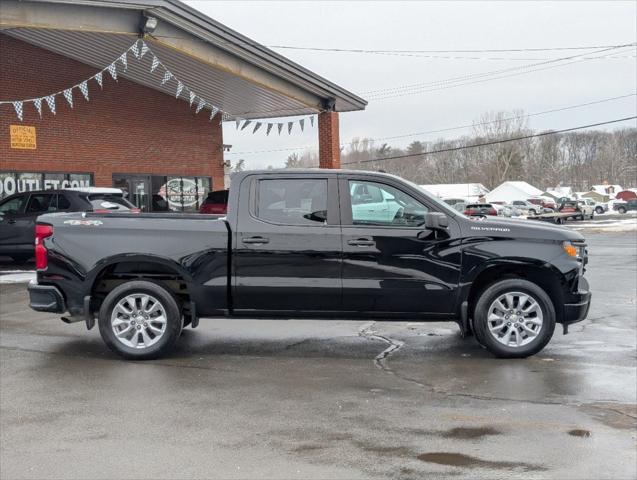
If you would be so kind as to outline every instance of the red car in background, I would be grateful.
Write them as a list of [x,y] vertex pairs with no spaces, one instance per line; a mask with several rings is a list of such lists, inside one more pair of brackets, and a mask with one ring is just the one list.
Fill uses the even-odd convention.
[[204,201],[200,208],[200,213],[205,214],[218,214],[223,215],[227,214],[227,210],[228,198],[229,190],[221,190],[219,191],[209,192],[207,197]]
[[527,199],[527,201],[536,205],[538,205],[544,208],[549,208],[555,210],[557,209],[557,205],[554,201],[544,197],[533,197],[535,198],[531,198]]

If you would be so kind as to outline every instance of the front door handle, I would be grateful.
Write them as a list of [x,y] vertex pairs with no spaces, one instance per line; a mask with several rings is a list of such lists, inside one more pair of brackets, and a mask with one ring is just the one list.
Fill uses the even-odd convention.
[[10,219],[6,222],[9,224],[15,224],[16,222],[16,220],[14,219]]
[[348,245],[361,247],[370,246],[375,246],[375,241],[372,240],[367,238],[358,238],[360,239],[351,240],[347,241]]
[[242,238],[242,243],[247,244],[249,244],[260,245],[269,243],[269,239],[264,237],[256,236],[252,237],[250,237]]

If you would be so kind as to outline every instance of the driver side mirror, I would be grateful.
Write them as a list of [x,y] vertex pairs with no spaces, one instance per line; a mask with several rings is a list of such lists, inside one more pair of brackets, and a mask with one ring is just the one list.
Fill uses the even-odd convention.
[[429,212],[425,214],[425,228],[433,230],[444,230],[448,228],[448,217],[444,213],[438,212]]

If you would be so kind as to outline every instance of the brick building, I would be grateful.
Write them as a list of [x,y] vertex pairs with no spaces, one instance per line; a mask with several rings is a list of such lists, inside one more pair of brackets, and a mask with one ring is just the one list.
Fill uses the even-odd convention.
[[[0,101],[25,100],[20,121],[12,103],[0,103],[0,198],[19,191],[68,186],[115,186],[124,189],[135,203],[146,210],[195,210],[208,191],[222,189],[224,172],[222,120],[233,123],[237,119],[266,122],[268,118],[318,114],[320,167],[340,167],[338,112],[364,109],[365,101],[176,0],[111,0],[72,2],[65,0],[3,1],[0,7]],[[61,93],[56,98],[54,115],[43,101],[41,116],[30,100],[59,92],[94,76],[134,43],[140,36],[176,77],[163,84],[160,69],[151,73],[151,55],[118,66],[117,81],[104,74],[101,89],[95,81],[89,82],[89,101],[75,88],[72,108]],[[196,113],[197,102],[191,106],[186,90],[196,91],[209,109],[216,105],[222,111],[210,120],[211,111]],[[175,90],[177,77],[188,87],[177,99]]]

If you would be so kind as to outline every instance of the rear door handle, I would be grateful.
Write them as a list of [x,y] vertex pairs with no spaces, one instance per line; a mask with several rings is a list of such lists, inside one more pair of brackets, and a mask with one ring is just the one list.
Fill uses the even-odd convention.
[[264,237],[256,236],[252,237],[242,238],[242,243],[247,244],[251,244],[258,245],[265,244],[269,243],[269,239]]
[[375,241],[365,238],[358,238],[360,239],[351,240],[347,241],[348,245],[355,246],[363,247],[366,246],[375,246]]

